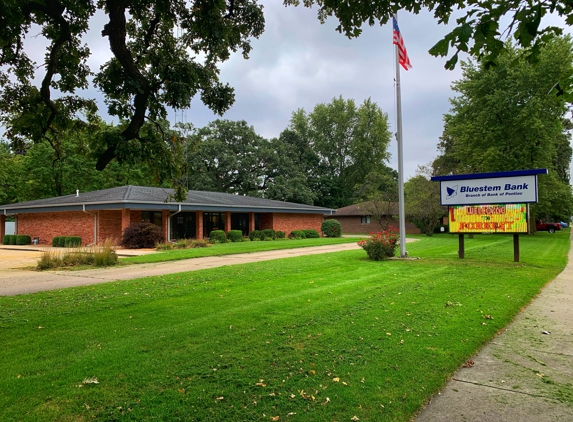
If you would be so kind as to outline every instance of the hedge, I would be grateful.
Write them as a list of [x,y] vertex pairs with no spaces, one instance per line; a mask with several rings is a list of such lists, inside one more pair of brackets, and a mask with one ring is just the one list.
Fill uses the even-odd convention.
[[306,236],[303,230],[292,230],[288,237],[291,239],[305,239],[306,237]]
[[52,239],[52,247],[78,247],[82,245],[81,237],[77,236],[57,236]]
[[15,245],[16,239],[16,235],[4,235],[3,242],[4,245]]
[[15,244],[18,245],[27,245],[31,244],[31,236],[27,235],[16,235]]
[[285,239],[286,235],[287,234],[283,231],[276,231],[275,234],[275,238],[278,239]]
[[258,230],[254,230],[250,232],[249,237],[250,240],[253,241],[256,239],[259,240],[264,240],[266,237],[262,231]]
[[324,236],[329,237],[341,237],[342,235],[341,225],[340,222],[334,219],[326,219],[328,220],[324,220],[321,227],[321,231],[322,231]]
[[242,242],[243,240],[243,235],[241,230],[230,230],[228,233],[228,240],[231,242]]
[[302,230],[305,234],[306,238],[320,238],[320,236],[318,232],[316,230],[312,229],[304,229],[306,230]]
[[222,230],[214,230],[210,232],[210,242],[215,243],[226,243],[227,241],[226,235],[224,231]]
[[269,238],[274,239],[276,238],[276,234],[275,230],[271,229],[265,229],[261,231],[264,234],[265,238]]

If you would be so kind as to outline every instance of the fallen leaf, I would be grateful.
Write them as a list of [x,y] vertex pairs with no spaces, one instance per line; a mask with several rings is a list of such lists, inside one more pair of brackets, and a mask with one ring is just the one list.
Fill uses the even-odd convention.
[[99,384],[97,377],[88,377],[90,378],[86,378],[81,382],[85,385],[90,384]]
[[359,421],[359,418],[356,416],[354,416],[350,419],[353,421]]
[[340,381],[339,377],[335,377],[334,379],[333,377],[333,382],[339,382]]
[[462,366],[466,368],[469,368],[474,366],[474,361],[470,359],[468,359]]
[[279,420],[279,416],[271,416],[270,419],[272,421],[277,421]]
[[222,400],[225,398],[222,396],[218,397],[216,397],[215,400]]

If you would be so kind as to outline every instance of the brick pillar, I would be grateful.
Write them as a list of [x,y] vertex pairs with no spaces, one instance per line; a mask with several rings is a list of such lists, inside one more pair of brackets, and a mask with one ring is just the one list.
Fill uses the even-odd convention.
[[131,224],[130,222],[130,218],[131,212],[130,214],[130,209],[122,209],[122,220],[121,233],[123,237],[123,233],[127,227]]
[[4,214],[0,215],[0,242],[3,242],[4,237],[6,232],[5,231],[5,224],[6,218]]
[[169,238],[168,227],[169,211],[167,210],[162,210],[162,230],[165,241],[167,241]]
[[203,239],[203,212],[201,211],[196,211],[196,239]]
[[225,232],[227,235],[230,229],[231,231],[231,213],[229,212],[225,212]]
[[250,212],[248,217],[249,221],[248,222],[248,233],[250,233],[255,230],[255,214],[252,212]]

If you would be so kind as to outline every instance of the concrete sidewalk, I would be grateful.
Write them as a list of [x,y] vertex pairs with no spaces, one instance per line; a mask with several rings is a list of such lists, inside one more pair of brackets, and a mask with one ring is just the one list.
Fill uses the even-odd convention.
[[435,396],[415,420],[419,422],[459,421],[478,422],[528,422],[573,421],[573,249],[570,250],[567,267],[555,280],[548,284],[533,302],[519,314],[515,320],[498,336],[475,356],[466,368],[462,368],[456,372],[443,390]]
[[199,258],[148,264],[140,264],[128,266],[102,268],[77,271],[48,271],[40,272],[29,269],[5,269],[0,274],[0,296],[10,296],[64,288],[108,282],[184,272],[230,265],[265,261],[269,260],[307,255],[318,254],[359,249],[357,243],[352,243],[271,251]]

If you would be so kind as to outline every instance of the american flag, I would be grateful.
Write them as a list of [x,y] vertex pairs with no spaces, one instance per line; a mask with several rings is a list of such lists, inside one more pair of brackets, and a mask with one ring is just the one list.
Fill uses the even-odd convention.
[[399,63],[405,70],[409,70],[412,66],[410,62],[404,42],[399,29],[397,20],[393,15],[393,44],[397,46],[398,52],[398,57]]

